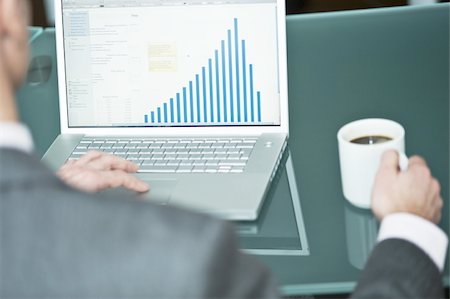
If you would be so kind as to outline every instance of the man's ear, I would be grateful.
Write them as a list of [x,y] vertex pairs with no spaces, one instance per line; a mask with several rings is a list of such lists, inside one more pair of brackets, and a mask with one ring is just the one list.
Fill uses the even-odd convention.
[[27,18],[29,4],[27,0],[0,0],[1,5],[0,18],[2,21],[2,32],[0,41],[1,53],[3,61],[6,65],[5,68],[16,88],[20,85],[26,73],[28,62],[28,35],[27,26],[28,16]]

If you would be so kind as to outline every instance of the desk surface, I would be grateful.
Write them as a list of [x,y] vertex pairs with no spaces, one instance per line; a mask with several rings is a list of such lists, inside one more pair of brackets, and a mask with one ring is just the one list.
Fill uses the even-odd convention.
[[[243,247],[254,248],[260,244],[289,250],[272,254],[257,253],[262,261],[270,267],[281,285],[283,294],[310,294],[348,292],[352,290],[375,240],[378,224],[369,211],[354,208],[345,201],[341,192],[336,132],[343,124],[359,118],[378,117],[394,119],[406,127],[406,147],[408,155],[419,154],[426,158],[434,174],[442,184],[442,195],[445,202],[444,211],[448,211],[449,203],[449,25],[449,4],[438,4],[433,6],[411,7],[291,16],[287,17],[290,124],[290,159],[285,158],[286,166],[280,170],[279,178],[273,186],[264,208],[272,215],[264,220],[271,225],[261,230],[261,221],[253,223],[237,223]],[[58,115],[47,108],[55,109],[57,95],[55,81],[50,81],[50,90],[41,96],[52,98],[52,102],[34,106],[29,103],[22,105],[22,113],[26,122],[30,123],[37,140],[45,140],[38,144],[38,152],[43,153],[50,143],[58,127]],[[46,31],[32,43],[42,43],[38,48],[53,47],[52,31]],[[41,95],[26,85],[20,94],[22,98]],[[449,212],[444,212],[440,226],[449,233]],[[301,203],[301,218],[291,211],[297,202]],[[283,237],[284,246],[280,246],[280,235],[284,225],[291,225]],[[306,239],[302,240],[298,233],[303,227],[306,231]],[[448,263],[445,269],[445,285],[449,284]],[[307,254],[288,254],[298,248]],[[295,229],[292,223],[303,223]],[[290,162],[292,166],[290,174],[287,170]]]

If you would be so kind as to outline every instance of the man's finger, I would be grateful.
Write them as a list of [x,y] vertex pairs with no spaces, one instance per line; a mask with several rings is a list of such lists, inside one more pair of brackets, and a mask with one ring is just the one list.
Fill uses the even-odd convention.
[[113,170],[115,171],[110,171],[103,173],[105,174],[105,178],[109,183],[109,187],[114,188],[119,187],[123,187],[130,190],[140,192],[145,192],[149,190],[149,185],[137,178],[123,171],[119,170]]
[[416,155],[410,158],[409,161],[408,167],[423,166],[427,166],[427,164],[425,160],[421,157]]
[[95,151],[89,151],[84,155],[79,158],[76,162],[77,165],[85,165],[96,159],[97,159],[103,155],[105,154],[103,152]]
[[100,170],[122,170],[126,172],[130,172],[134,173],[138,170],[138,166],[135,164],[120,157],[109,154],[104,154],[92,161],[87,166],[93,169]]
[[380,167],[379,165],[380,170],[386,171],[393,171],[398,172],[399,162],[399,155],[397,151],[395,150],[388,150],[383,153],[383,154],[380,161]]

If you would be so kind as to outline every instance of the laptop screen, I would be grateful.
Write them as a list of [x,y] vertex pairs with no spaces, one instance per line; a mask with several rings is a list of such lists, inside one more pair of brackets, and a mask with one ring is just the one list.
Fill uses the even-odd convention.
[[62,7],[68,127],[129,127],[202,126],[237,126],[280,125],[280,87],[278,66],[277,9],[276,0],[84,0],[63,0]]

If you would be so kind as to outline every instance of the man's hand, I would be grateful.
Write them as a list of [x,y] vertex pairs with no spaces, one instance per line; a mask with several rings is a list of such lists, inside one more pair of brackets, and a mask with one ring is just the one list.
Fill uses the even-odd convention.
[[130,174],[135,173],[138,169],[137,165],[113,155],[95,151],[91,151],[77,160],[71,160],[61,167],[57,174],[65,183],[75,188],[85,191],[94,192],[109,188],[124,187],[131,190],[139,192],[145,192],[149,190],[149,185]]
[[432,177],[431,173],[424,160],[418,156],[414,156],[409,159],[409,163],[408,170],[403,172],[399,171],[399,158],[396,151],[390,150],[383,154],[372,192],[372,209],[377,218],[381,220],[389,214],[403,212],[414,214],[437,224],[441,218],[441,210],[443,205],[443,201],[440,195],[440,186],[437,180]]

